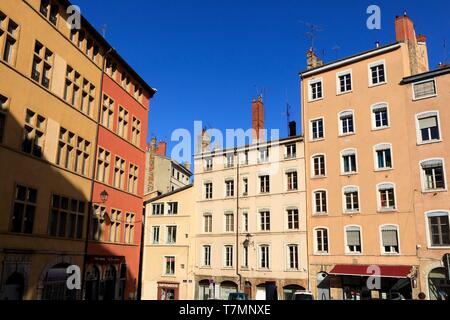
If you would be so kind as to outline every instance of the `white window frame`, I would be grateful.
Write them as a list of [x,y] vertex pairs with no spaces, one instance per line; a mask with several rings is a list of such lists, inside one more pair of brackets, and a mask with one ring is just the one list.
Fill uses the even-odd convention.
[[[235,222],[235,213],[233,211],[229,210],[230,211],[225,211],[224,216],[224,227],[223,229],[225,233],[231,233],[235,232],[235,227],[236,229]],[[232,215],[232,230],[227,230],[227,217],[228,215]]]
[[[165,244],[170,245],[176,245],[177,243],[178,233],[178,229],[177,225],[166,225],[166,239]],[[175,235],[174,240],[176,241],[170,242],[169,241],[169,235],[170,235],[169,228],[171,228],[170,230],[175,230]],[[172,233],[172,239],[173,237],[173,231]]]
[[[419,168],[420,172],[421,184],[422,193],[429,193],[444,192],[448,191],[448,183],[446,171],[446,166],[444,158],[440,158],[436,157],[437,158],[430,158],[419,161]],[[425,188],[425,184],[426,180],[425,173],[422,167],[422,163],[426,162],[431,160],[437,160],[442,161],[443,171],[443,176],[445,187],[446,188],[440,189],[427,189]]]
[[[353,78],[352,69],[348,69],[336,73],[336,95],[341,95],[353,92]],[[342,91],[341,92],[340,81],[340,76],[350,75],[350,82],[351,88],[350,90]]]
[[[202,196],[203,200],[212,200],[214,195],[213,186],[213,182],[211,181],[203,181],[203,185]],[[207,184],[211,184],[211,197],[208,198],[206,195],[207,195]]]
[[[308,102],[312,102],[322,100],[324,97],[324,84],[323,79],[321,76],[320,78],[312,79],[308,81]],[[314,99],[313,98],[312,93],[312,85],[317,83],[321,83],[321,97]]]
[[[299,188],[299,173],[297,169],[293,168],[289,169],[284,170],[285,186],[286,193],[287,192],[298,192]],[[293,178],[295,172],[295,174],[296,179],[295,180],[296,188],[289,189],[288,187],[289,185],[290,175],[291,173]],[[294,180],[292,177],[292,186],[294,186]]]
[[[342,209],[344,214],[356,214],[361,212],[361,202],[360,198],[361,198],[360,194],[360,190],[358,186],[354,185],[347,185],[342,188]],[[354,189],[355,187],[357,190],[358,209],[356,210],[354,210],[348,211],[346,207],[346,189],[350,189],[350,188]]]
[[[177,259],[176,255],[164,255],[163,264],[163,276],[168,277],[175,277],[176,275],[176,269],[177,271],[176,264]],[[173,273],[169,273],[165,272],[167,271],[166,267],[168,258],[173,258],[174,260],[174,271]]]
[[[356,122],[354,109],[348,109],[340,111],[337,115],[338,121],[339,136],[341,137],[344,136],[347,136],[356,134]],[[343,130],[343,125],[341,120],[341,116],[342,116],[346,113],[351,113],[352,120],[353,124],[353,131],[344,133]]]
[[[286,263],[285,268],[286,271],[296,271],[296,272],[300,271],[300,244],[296,243],[289,243],[285,245],[286,251],[285,249],[286,255],[286,260],[285,258]],[[290,251],[290,247],[296,247],[297,253],[297,262],[296,260],[297,267],[295,268],[291,268]]]
[[[208,212],[205,212],[203,215],[202,229],[202,233],[204,234],[208,234],[212,233],[213,227],[213,222],[212,217],[213,217],[212,213]],[[206,231],[206,218],[209,217],[211,218],[211,231]]]
[[[436,77],[420,81],[414,82],[411,85],[412,95],[413,99],[411,100],[416,101],[433,97],[436,97],[437,95],[438,90],[436,78],[434,78]],[[415,85],[425,83],[430,81],[433,81],[434,83],[435,92],[434,94],[430,94],[422,97],[416,97],[415,91],[414,88]]]
[[[442,134],[440,115],[439,110],[431,110],[423,112],[422,112],[415,114],[416,132],[417,141],[417,145],[423,145],[442,142],[443,141]],[[437,139],[425,141],[422,140],[422,136],[421,134],[419,117],[423,116],[424,115],[436,116],[437,120],[438,129],[439,135],[439,139]]]
[[[379,228],[380,249],[380,251],[381,255],[386,256],[397,256],[401,255],[400,232],[399,226],[396,224],[381,224]],[[385,250],[383,244],[383,240],[382,231],[384,227],[395,227],[397,232],[397,238],[398,248],[398,252],[385,252]]]
[[[394,156],[393,147],[391,143],[379,143],[373,146],[374,165],[374,169],[376,172],[383,171],[387,171],[394,170],[395,166],[394,161]],[[391,155],[391,167],[379,168],[378,165],[377,147],[382,146],[384,145],[389,145],[389,147]]]
[[[236,193],[236,184],[234,179],[232,178],[227,178],[225,179],[224,180],[224,198],[231,198],[235,197]],[[231,182],[232,182],[233,187],[232,190],[232,196],[231,194],[231,190],[232,189],[228,190],[228,183]],[[228,192],[229,190],[230,192],[230,193]]]
[[[377,211],[380,212],[393,212],[398,211],[398,207],[396,191],[396,184],[391,182],[381,182],[376,185],[376,193],[377,207]],[[395,207],[393,208],[382,208],[381,205],[381,200],[379,187],[382,185],[387,185],[385,184],[393,186],[394,200]]]
[[242,231],[245,232],[249,232],[250,226],[249,222],[249,218],[248,211],[246,210],[244,210],[242,214]]
[[[301,222],[300,209],[299,211],[298,207],[291,206],[284,208],[286,218],[285,219],[285,230],[289,232],[295,231],[299,231],[300,230]],[[291,210],[295,210],[297,211],[298,223],[298,227],[296,228],[289,228],[289,211],[293,211]],[[294,223],[293,224],[294,226]]]
[[[258,224],[258,230],[261,232],[269,232],[271,231],[272,223],[272,219],[271,210],[270,210],[266,208],[263,208],[258,210],[258,216],[257,214]],[[269,222],[268,225],[268,229],[263,229],[262,226],[262,214],[264,213],[268,213],[268,218]],[[266,225],[266,219],[264,219],[264,225]]]
[[[233,268],[234,264],[234,256],[235,254],[234,245],[229,244],[225,244],[223,247],[223,268],[227,268],[229,269]],[[227,248],[230,247],[231,249],[231,265],[227,266]]]
[[[329,205],[328,194],[327,189],[316,189],[312,191],[312,195],[313,211],[313,215],[317,215],[319,216],[324,215],[328,215],[329,211]],[[324,191],[325,193],[326,207],[326,211],[324,212],[317,212],[316,209],[316,200],[315,196],[316,192],[321,192],[319,191]]]
[[[321,141],[325,139],[325,121],[324,117],[318,117],[320,118],[311,119],[309,122],[309,141],[313,142],[317,141]],[[313,122],[318,121],[320,120],[322,121],[323,131],[323,137],[319,138],[313,138]]]
[[[326,154],[322,153],[316,153],[318,154],[313,154],[310,161],[311,163],[311,178],[315,179],[326,178],[327,176],[327,159]],[[315,175],[315,171],[314,158],[319,156],[323,156],[324,158],[324,168],[325,174],[323,175]]]
[[[152,244],[155,245],[160,244],[161,228],[159,225],[155,225],[153,226],[152,227]],[[157,235],[158,235],[157,240],[156,242],[155,239],[155,234],[156,236],[155,230],[158,230]]]
[[[372,131],[375,131],[382,130],[390,128],[391,122],[389,108],[389,103],[385,102],[379,102],[372,105],[371,105],[370,109],[371,113],[371,117]],[[379,108],[381,107],[386,108],[387,118],[387,122],[388,122],[387,126],[383,126],[377,127],[376,125],[376,121],[375,112],[374,114],[375,109]]]
[[[263,243],[258,245],[258,269],[261,270],[270,270],[271,268],[271,248],[270,244]],[[265,267],[262,266],[262,250],[263,248],[267,248],[268,252],[267,253],[267,266]]]
[[[355,148],[349,148],[347,149],[341,150],[340,155],[341,173],[341,175],[347,176],[354,175],[358,174],[358,160],[357,149]],[[347,152],[353,152],[353,153],[355,156],[355,161],[356,169],[355,171],[347,172],[344,171],[344,153],[346,153]]]
[[[348,255],[363,255],[363,238],[362,227],[359,225],[345,225],[344,228],[344,236],[345,254]],[[349,250],[348,245],[347,233],[348,229],[352,229],[350,228],[358,229],[360,237],[360,245],[361,249],[360,252],[353,252]]]
[[[203,244],[202,246],[202,250],[201,263],[200,265],[204,268],[211,268],[212,246],[209,244]],[[209,250],[209,264],[206,264],[206,251],[207,247]]]
[[[313,228],[313,232],[314,242],[313,240],[314,246],[314,255],[330,255],[331,249],[330,232],[328,227],[322,226],[318,226]],[[327,240],[328,250],[327,252],[323,251],[318,251],[317,232],[319,229],[323,229],[327,230]]]
[[446,209],[438,209],[436,210],[432,210],[424,212],[424,214],[426,230],[427,243],[428,249],[435,249],[446,250],[450,249],[450,245],[448,246],[437,246],[432,244],[429,221],[429,215],[440,213],[446,214],[449,218],[449,224],[450,222],[450,210]]
[[[384,59],[380,59],[382,60],[379,60],[368,63],[368,79],[369,87],[374,87],[386,84],[388,83],[387,70],[386,60]],[[374,84],[372,80],[372,77],[371,68],[379,65],[384,65],[384,71],[385,81],[383,82],[379,82]]]

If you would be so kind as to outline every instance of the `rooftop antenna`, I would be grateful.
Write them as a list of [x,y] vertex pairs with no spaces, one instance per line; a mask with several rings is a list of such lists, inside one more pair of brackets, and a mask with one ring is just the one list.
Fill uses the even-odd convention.
[[292,108],[288,101],[287,90],[287,88],[285,92],[286,102],[286,110],[284,115],[286,116],[287,123],[288,137],[290,132],[290,130],[289,129],[291,113],[291,108]]
[[323,29],[318,25],[308,22],[302,21],[300,20],[299,22],[305,25],[309,30],[309,31],[305,33],[306,37],[310,40],[310,48],[313,49],[315,48],[315,41],[317,37],[317,33],[323,31]]
[[105,39],[106,37],[106,35],[108,28],[107,24],[103,24],[101,30],[102,30],[102,34]]

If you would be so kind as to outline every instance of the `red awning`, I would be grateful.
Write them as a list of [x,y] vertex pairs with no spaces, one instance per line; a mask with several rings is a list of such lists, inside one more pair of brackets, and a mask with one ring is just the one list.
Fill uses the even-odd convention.
[[400,278],[407,278],[411,272],[412,266],[406,266],[402,265],[398,266],[376,265],[335,265],[333,269],[328,273],[331,275],[342,275],[365,276],[377,276],[376,272],[374,271],[376,267],[379,267],[380,272],[379,276],[383,277]]

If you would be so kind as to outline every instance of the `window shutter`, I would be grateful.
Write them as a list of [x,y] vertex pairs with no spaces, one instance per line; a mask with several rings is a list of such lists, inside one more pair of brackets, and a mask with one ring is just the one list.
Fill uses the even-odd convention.
[[386,183],[384,184],[379,185],[378,190],[380,191],[384,191],[393,189],[395,187],[391,184]]
[[359,246],[360,244],[360,231],[358,230],[347,230],[347,245],[352,246]]
[[382,230],[383,244],[383,246],[398,246],[397,231],[398,230],[392,229],[384,229],[386,230]]
[[442,160],[430,160],[426,161],[421,164],[422,168],[426,169],[429,168],[442,167],[443,165],[443,164]]
[[424,129],[434,127],[438,126],[437,125],[437,117],[435,116],[430,116],[432,117],[428,117],[419,119],[419,125],[420,129]]

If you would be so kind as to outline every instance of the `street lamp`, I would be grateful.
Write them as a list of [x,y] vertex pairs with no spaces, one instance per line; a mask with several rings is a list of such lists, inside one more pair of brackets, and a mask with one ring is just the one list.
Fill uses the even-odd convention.
[[243,245],[243,246],[247,248],[254,243],[252,242],[251,241],[252,236],[249,232],[246,236],[246,240],[244,240]]
[[106,190],[103,190],[100,194],[100,198],[103,204],[104,203],[108,200],[108,198],[109,195]]

